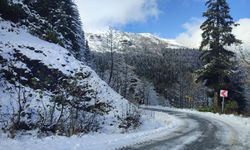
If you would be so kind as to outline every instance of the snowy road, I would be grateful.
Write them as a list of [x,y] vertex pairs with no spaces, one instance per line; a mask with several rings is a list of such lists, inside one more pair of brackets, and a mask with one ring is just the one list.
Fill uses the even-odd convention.
[[186,123],[182,127],[166,137],[160,139],[156,139],[150,142],[137,145],[125,149],[152,150],[169,150],[173,149],[174,150],[178,149],[191,150],[215,150],[213,149],[222,150],[249,150],[250,146],[247,146],[239,140],[238,140],[240,135],[238,133],[233,127],[226,123],[213,118],[201,116],[202,115],[196,114],[183,112],[171,110],[164,110],[156,108],[147,108],[148,110],[164,112],[177,117],[184,121]]
[[143,107],[149,111],[143,111],[142,120],[142,125],[137,130],[125,133],[93,133],[80,136],[65,137],[63,136],[52,136],[41,138],[29,135],[12,139],[7,138],[6,135],[0,135],[0,150],[56,150],[115,150],[119,149],[126,150],[199,150],[250,150],[250,118],[240,116],[215,114],[211,113],[204,113],[193,110],[171,108],[158,106],[145,106]]

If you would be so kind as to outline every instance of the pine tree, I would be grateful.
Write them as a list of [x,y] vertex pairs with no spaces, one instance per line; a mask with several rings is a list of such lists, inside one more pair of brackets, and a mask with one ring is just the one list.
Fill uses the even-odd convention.
[[[77,7],[73,0],[35,0],[37,1],[24,0],[24,3],[29,6],[30,9],[40,15],[43,20],[46,20],[48,25],[45,26],[45,28],[43,24],[42,26],[44,30],[37,32],[37,28],[35,32],[39,36],[47,35],[46,36],[41,38],[54,43],[59,44],[64,47],[71,51],[74,54],[76,58],[80,60],[84,60],[85,40],[84,33],[82,29],[82,25]],[[36,18],[31,18],[33,19],[32,20],[28,22],[34,22],[32,21],[38,19]],[[40,22],[39,25],[41,24]]]
[[81,25],[82,25],[80,19],[79,14],[77,8],[75,4],[72,0],[61,0],[59,3],[59,8],[61,8],[61,11],[57,12],[62,15],[64,16],[58,16],[57,24],[55,24],[57,27],[59,32],[63,33],[63,36],[70,41],[71,49],[71,50],[75,52],[77,58],[80,59],[84,56],[85,43],[84,34]]
[[[236,44],[240,44],[241,42],[240,40],[236,39],[232,32],[233,27],[237,25],[233,20],[229,13],[230,9],[228,4],[227,4],[226,0],[209,0],[205,3],[209,10],[203,13],[203,17],[207,18],[200,28],[203,30],[202,36],[202,40],[200,50],[203,51],[200,57],[203,63],[203,67],[197,71],[198,76],[196,80],[204,82],[206,86],[214,90],[213,95],[214,100],[213,102],[215,111],[219,111],[218,105],[220,104],[219,99],[219,93],[218,95],[220,89],[225,89],[231,91],[232,94],[232,88],[235,82],[233,80],[235,64],[235,54],[231,51],[227,50],[227,47]],[[233,100],[233,95],[229,95],[229,99]],[[242,94],[240,97],[243,98]]]
[[22,19],[26,18],[27,16],[27,15],[22,8],[23,7],[19,4],[16,4],[11,1],[7,0],[0,0],[0,17],[6,20],[12,21],[12,22],[16,23],[20,21]]
[[91,54],[89,45],[87,39],[85,42],[85,53],[84,54],[85,60],[87,63],[88,64],[92,63],[91,62]]

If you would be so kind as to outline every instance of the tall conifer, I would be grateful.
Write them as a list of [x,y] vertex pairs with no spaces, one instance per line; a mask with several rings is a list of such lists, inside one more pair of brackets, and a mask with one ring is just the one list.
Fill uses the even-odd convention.
[[[206,19],[200,28],[203,30],[202,36],[202,40],[201,44],[200,49],[202,53],[200,57],[203,63],[203,67],[197,71],[198,77],[198,81],[204,82],[207,87],[213,89],[213,96],[214,100],[213,102],[215,110],[218,111],[220,102],[219,99],[219,93],[218,95],[220,89],[225,89],[231,91],[233,90],[231,88],[235,82],[233,81],[235,61],[235,54],[231,51],[226,48],[234,44],[240,44],[241,42],[240,40],[236,39],[232,32],[233,27],[237,25],[233,20],[229,13],[230,9],[226,0],[208,0],[206,3],[207,11],[203,13],[203,17],[206,17]],[[232,92],[229,95],[229,99],[233,100]]]

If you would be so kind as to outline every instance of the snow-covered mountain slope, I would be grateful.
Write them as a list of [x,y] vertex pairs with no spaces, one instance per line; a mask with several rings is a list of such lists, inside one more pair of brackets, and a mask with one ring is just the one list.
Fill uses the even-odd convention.
[[149,33],[140,33],[138,34],[144,37],[147,37],[153,41],[155,41],[155,43],[160,43],[164,42],[162,43],[166,44],[166,47],[165,48],[179,49],[180,48],[187,48],[185,47],[173,39],[169,39],[161,38],[155,35],[153,35]]
[[[96,34],[90,33],[85,34],[88,41],[89,48],[93,55],[95,66],[96,64],[96,72],[107,82],[110,74],[110,70],[111,54],[110,56],[111,45],[114,52],[114,65],[113,70],[115,70],[113,76],[113,84],[111,81],[110,86],[129,100],[143,101],[152,104],[157,104],[156,99],[158,99],[160,104],[165,104],[169,103],[168,100],[177,99],[175,92],[179,90],[176,85],[178,85],[177,81],[180,76],[177,72],[179,63],[185,62],[186,70],[190,70],[188,73],[192,72],[190,68],[197,68],[198,55],[198,51],[186,48],[175,41],[170,39],[163,39],[148,33],[130,33],[110,30],[106,33],[100,33]],[[129,77],[136,77],[136,80],[127,79],[127,73],[130,73]],[[129,98],[130,91],[137,91]],[[130,87],[128,83],[138,86]],[[146,82],[151,84],[149,86],[145,86]],[[148,94],[148,90],[153,93]],[[166,81],[174,81],[170,83]],[[118,88],[115,87],[119,84]],[[166,87],[170,87],[167,90]],[[158,95],[158,98],[154,97]],[[132,69],[125,69],[130,68]]]
[[[77,78],[77,85],[84,85],[86,89],[85,90],[91,91],[89,97],[93,99],[87,102],[91,105],[104,103],[109,105],[109,113],[99,116],[99,122],[102,127],[108,127],[113,133],[118,127],[118,117],[122,118],[123,112],[125,112],[128,107],[128,101],[123,98],[114,91],[103,81],[99,77],[92,69],[76,59],[69,51],[62,47],[37,38],[29,33],[25,27],[21,28],[10,22],[4,20],[0,18],[0,59],[1,63],[0,68],[0,112],[6,114],[17,111],[18,109],[18,100],[20,96],[25,99],[25,104],[28,103],[27,107],[31,114],[36,114],[46,106],[50,106],[53,92],[57,86],[63,84],[60,78],[71,79],[75,79],[79,74],[82,78]],[[16,87],[23,87],[23,93],[20,95],[20,90]],[[33,120],[35,122],[38,117],[34,115],[35,116]],[[109,127],[104,125],[108,125],[113,124]],[[6,116],[5,119],[11,119]],[[1,120],[3,116],[1,115]]]
[[[132,33],[116,31],[114,33],[113,31],[114,46],[117,51],[122,52],[125,46],[126,49],[131,49],[139,51],[144,50],[149,50],[157,52],[158,51],[163,48],[181,49],[185,47],[178,43],[174,40],[170,39],[164,39],[156,36],[149,33]],[[93,51],[101,52],[110,51],[108,47],[107,46],[107,33],[100,33],[96,34],[92,33],[86,33],[86,38],[89,42],[90,49]]]

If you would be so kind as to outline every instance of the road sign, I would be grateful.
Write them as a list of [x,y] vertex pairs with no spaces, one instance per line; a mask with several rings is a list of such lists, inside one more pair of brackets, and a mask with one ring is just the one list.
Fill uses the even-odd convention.
[[226,90],[220,90],[220,97],[228,97],[228,91]]
[[226,90],[220,90],[220,97],[222,97],[222,113],[224,113],[224,108],[225,102],[224,98],[227,97],[228,97],[228,91]]

